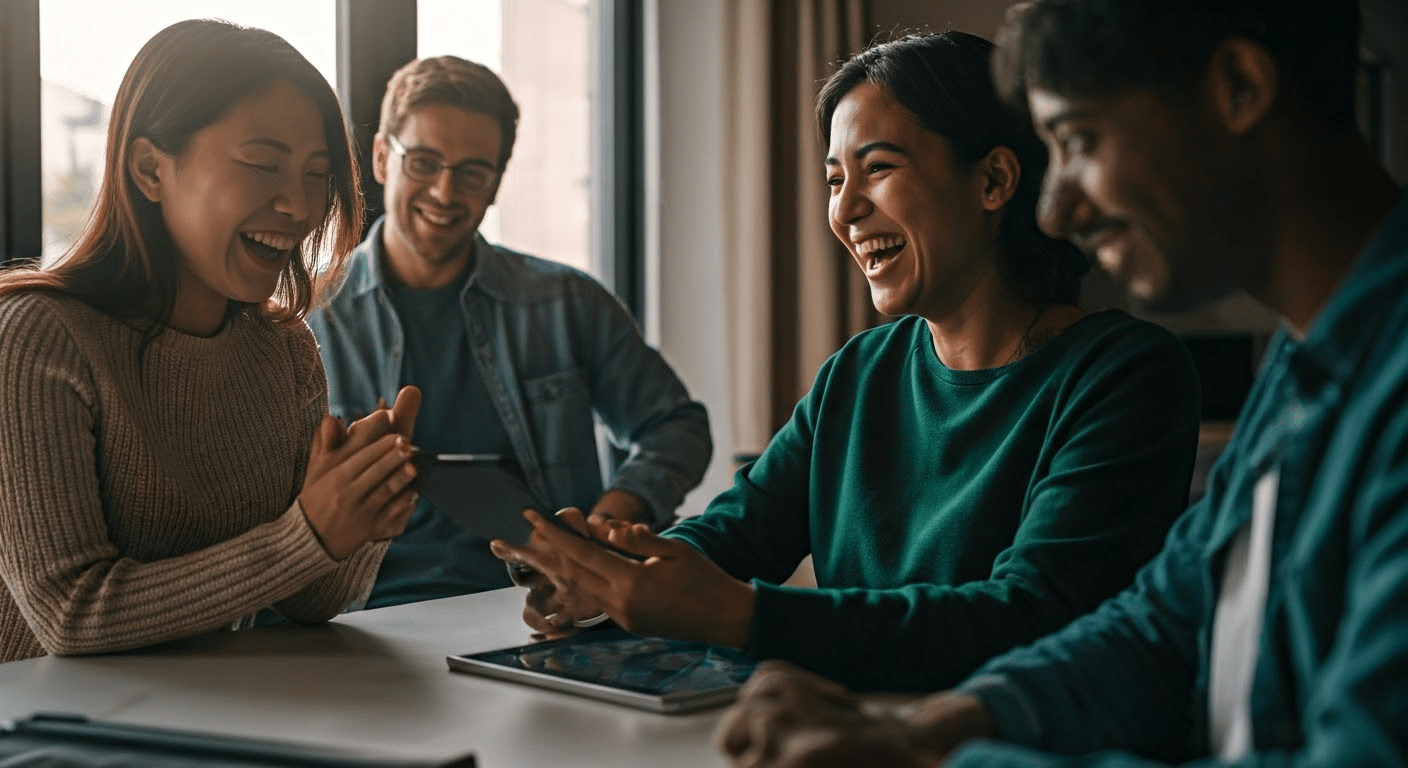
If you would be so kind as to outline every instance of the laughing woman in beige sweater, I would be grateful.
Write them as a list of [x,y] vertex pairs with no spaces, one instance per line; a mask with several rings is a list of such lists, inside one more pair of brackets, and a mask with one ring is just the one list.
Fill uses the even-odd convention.
[[[89,225],[72,251],[50,268],[20,268],[0,275],[0,627],[0,662],[41,655],[113,652],[237,625],[266,606],[297,622],[323,622],[370,588],[387,539],[400,531],[413,507],[408,437],[420,396],[398,399],[398,411],[380,410],[347,428],[327,416],[326,386],[313,339],[302,320],[323,281],[334,279],[359,233],[361,202],[346,132],[333,90],[303,56],[274,34],[218,22],[180,22],[157,34],[138,54],[121,84],[111,118],[104,180]],[[314,278],[311,267],[316,253],[331,254],[331,267]]]

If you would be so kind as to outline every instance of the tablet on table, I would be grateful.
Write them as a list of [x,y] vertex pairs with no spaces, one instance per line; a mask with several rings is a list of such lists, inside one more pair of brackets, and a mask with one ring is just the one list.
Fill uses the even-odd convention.
[[730,703],[757,664],[738,651],[708,644],[638,636],[616,628],[579,634],[555,640],[478,653],[447,656],[450,669],[540,687],[656,712],[683,713]]

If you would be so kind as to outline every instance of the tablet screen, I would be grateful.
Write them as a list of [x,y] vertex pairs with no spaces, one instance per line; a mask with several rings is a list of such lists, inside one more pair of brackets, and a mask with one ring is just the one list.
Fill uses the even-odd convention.
[[734,689],[746,681],[756,664],[740,652],[707,644],[637,636],[616,628],[580,634],[557,640],[469,655],[464,657],[500,666],[628,690],[652,696]]

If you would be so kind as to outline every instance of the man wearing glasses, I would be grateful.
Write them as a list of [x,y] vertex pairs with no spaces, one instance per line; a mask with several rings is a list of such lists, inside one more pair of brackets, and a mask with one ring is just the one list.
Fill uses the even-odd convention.
[[[486,67],[453,56],[410,61],[390,78],[373,147],[373,173],[384,186],[385,213],[352,255],[346,278],[328,305],[307,318],[322,348],[332,415],[348,419],[392,400],[402,385],[417,384],[424,396],[415,434],[416,445],[430,453],[495,454],[508,459],[525,485],[548,511],[572,505],[598,517],[663,524],[671,520],[685,493],[699,483],[713,450],[706,415],[659,353],[645,343],[628,313],[603,286],[579,271],[489,244],[477,231],[495,197],[514,144],[519,111],[502,81]],[[485,538],[423,500],[403,534],[391,543],[366,607],[376,607],[476,592],[511,585],[503,564],[490,553]],[[600,421],[617,447],[630,451],[604,490],[594,423]]]

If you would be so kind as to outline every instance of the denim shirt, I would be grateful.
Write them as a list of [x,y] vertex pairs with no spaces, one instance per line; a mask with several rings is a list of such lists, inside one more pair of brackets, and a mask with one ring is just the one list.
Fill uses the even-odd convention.
[[[1129,590],[1055,635],[993,660],[963,686],[984,701],[1006,743],[980,742],[956,752],[952,766],[1148,766],[1140,756],[1210,765],[1208,707],[1211,634],[1229,544],[1251,516],[1256,483],[1274,470],[1278,480],[1267,598],[1249,698],[1253,750],[1235,765],[1408,766],[1408,201],[1405,194],[1302,340],[1278,333],[1227,450],[1210,476],[1207,495],[1175,525],[1160,556],[1145,567]],[[1081,758],[1053,758],[1031,751],[1030,747],[1070,755],[1096,752]]]
[[[595,427],[599,421],[616,447],[630,452],[615,472],[610,487],[634,493],[645,501],[660,523],[670,520],[686,493],[698,484],[712,455],[712,444],[705,407],[694,400],[662,356],[644,341],[629,314],[604,287],[579,270],[491,245],[476,235],[473,270],[460,297],[473,360],[488,389],[530,490],[551,510],[573,505],[589,511],[604,490]],[[404,346],[402,326],[383,282],[383,219],[379,219],[350,258],[347,271],[328,304],[306,319],[318,340],[327,375],[331,413],[338,418],[353,418],[372,411],[380,398],[392,403],[399,388]]]

